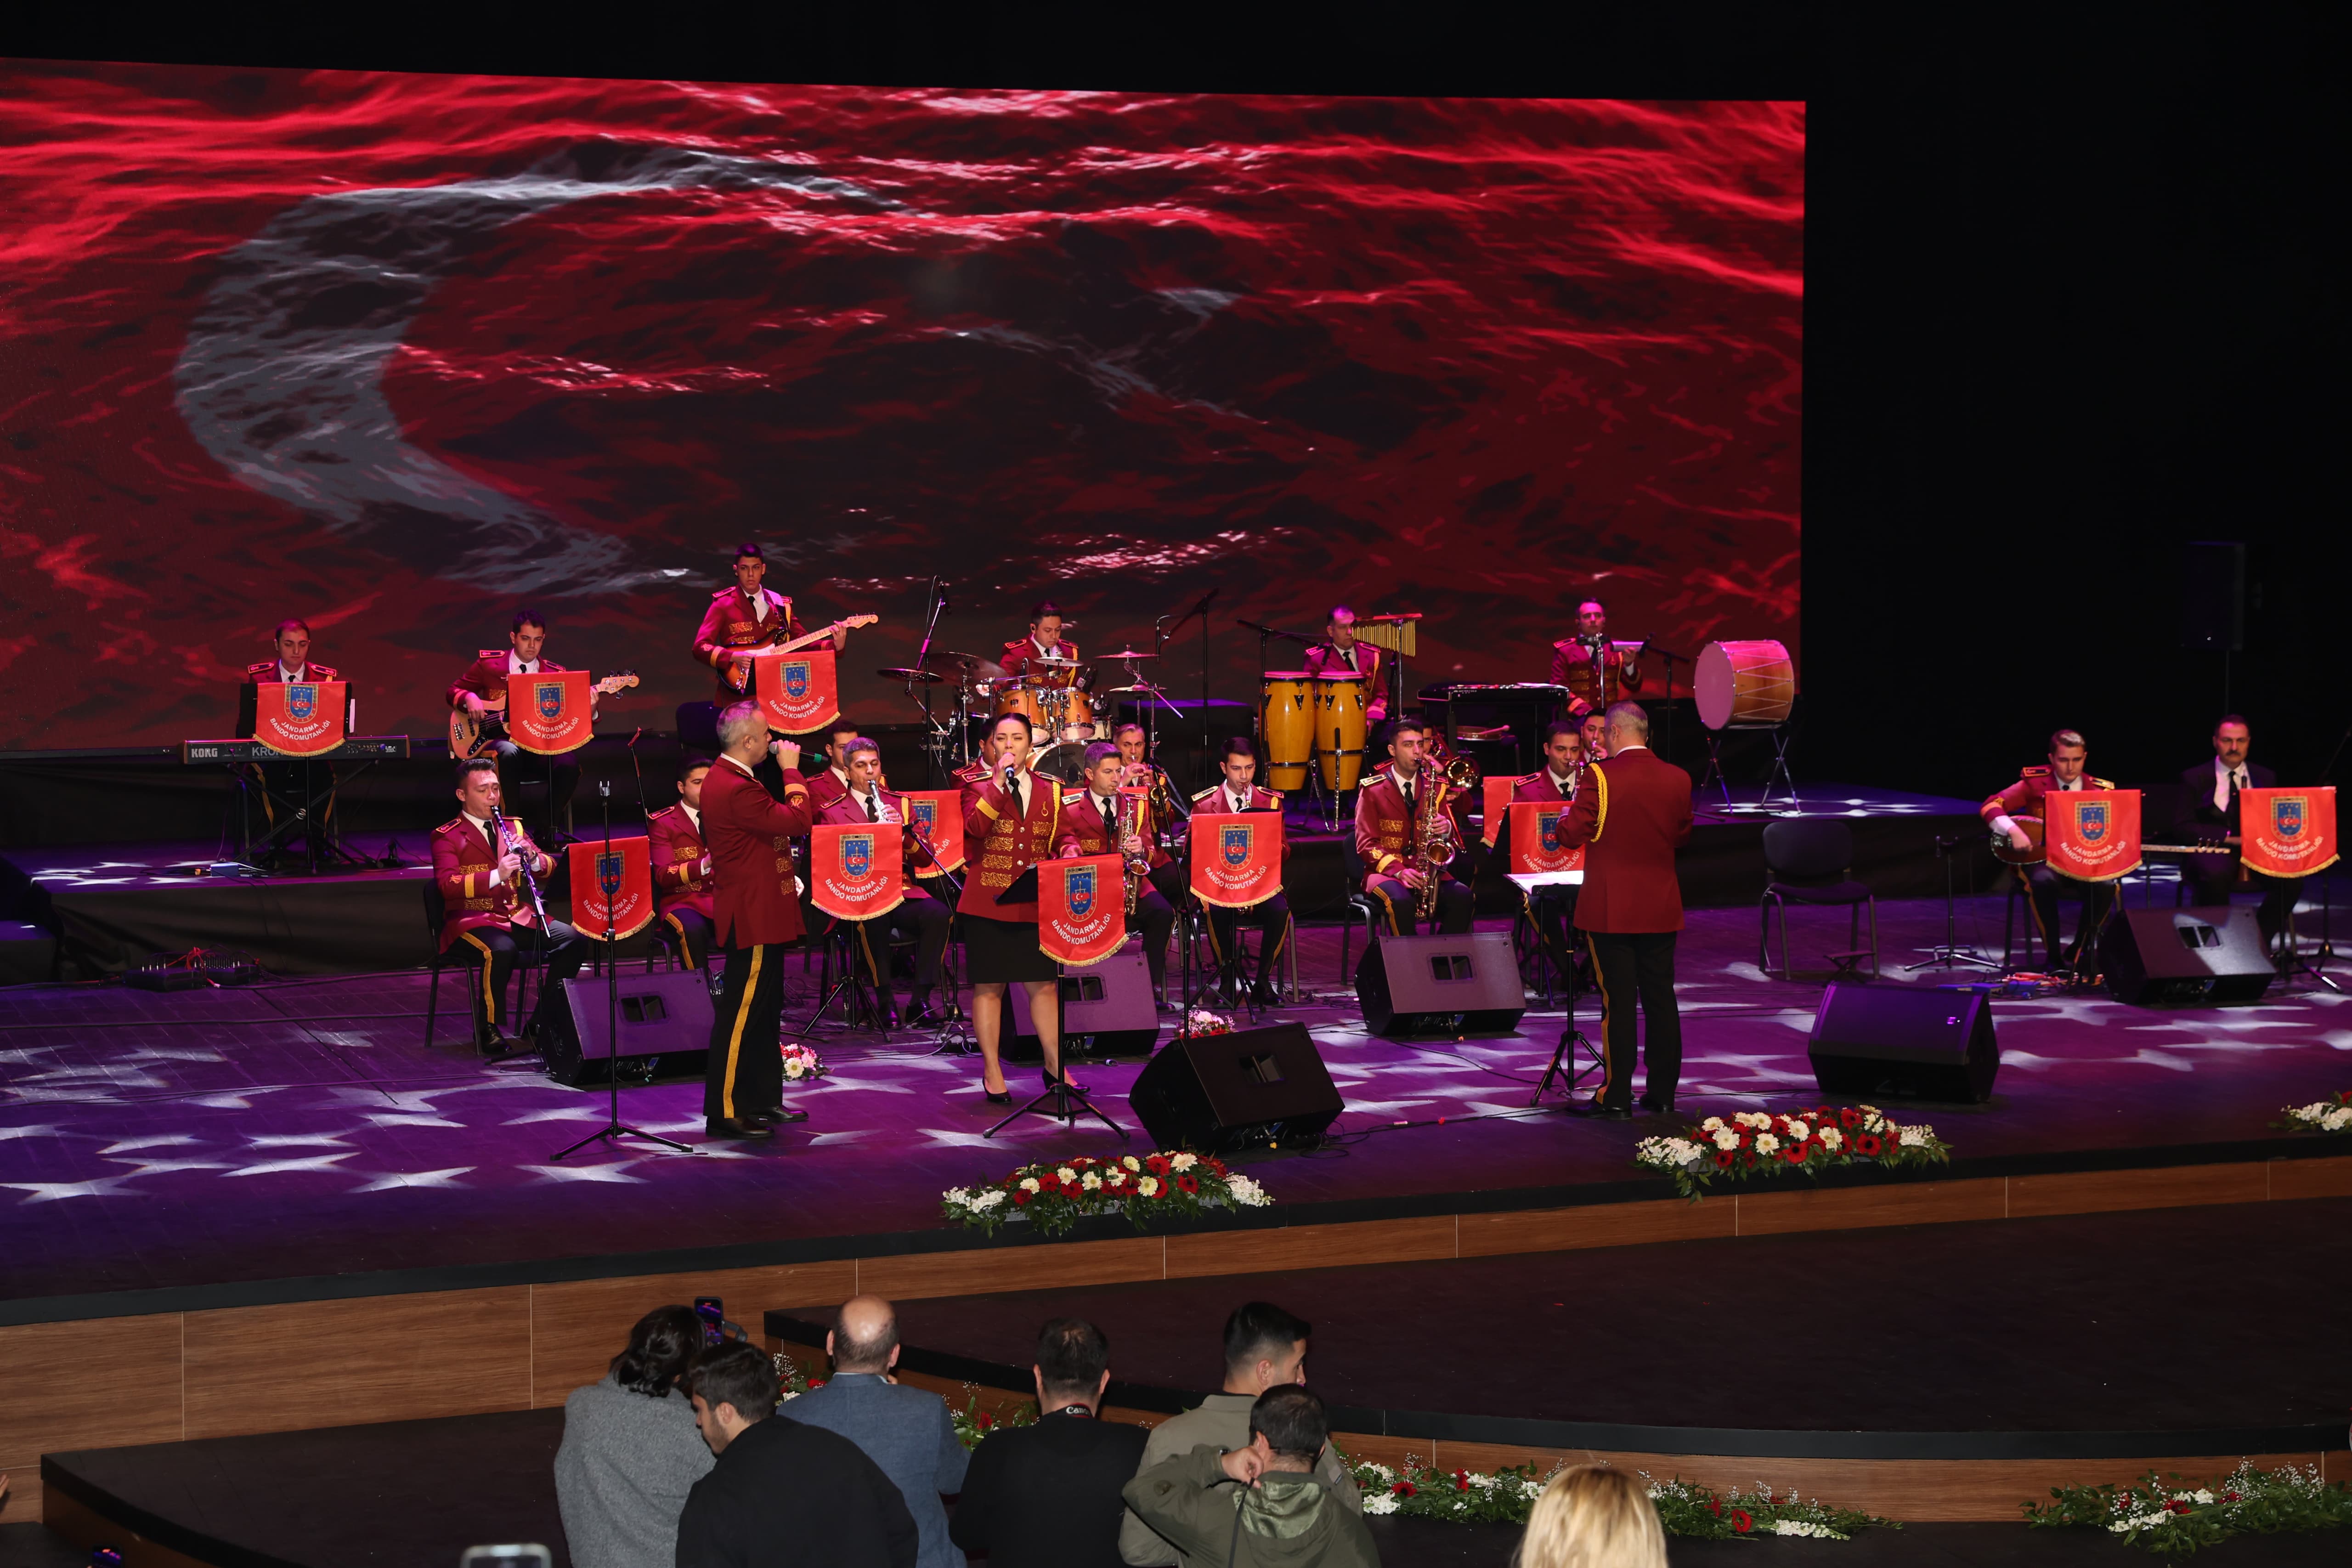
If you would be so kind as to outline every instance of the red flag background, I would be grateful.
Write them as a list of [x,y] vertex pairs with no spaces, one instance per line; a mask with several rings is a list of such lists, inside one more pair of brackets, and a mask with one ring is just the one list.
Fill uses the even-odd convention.
[[1269,811],[1237,814],[1198,814],[1191,818],[1192,886],[1195,895],[1206,903],[1231,908],[1250,908],[1282,890],[1282,821],[1280,814]]
[[839,713],[835,651],[828,647],[804,649],[788,655],[759,655],[756,689],[760,703],[772,729],[785,734],[808,733],[830,723]]
[[935,878],[946,871],[961,871],[966,859],[960,790],[906,791],[902,796],[907,821],[920,830],[919,841],[927,844],[938,858],[938,866],[918,866],[916,875],[919,878]]
[[1557,823],[1570,810],[1572,802],[1518,802],[1509,805],[1511,872],[1523,875],[1581,870],[1585,863],[1585,847],[1563,847],[1557,843]]
[[1483,811],[1482,836],[1488,848],[1495,846],[1518,782],[1517,775],[1489,775],[1482,781]]
[[2141,792],[2137,790],[2067,791],[2052,790],[2044,796],[2046,852],[2050,868],[2061,875],[2084,881],[2111,881],[2126,876],[2141,863]]
[[332,751],[345,739],[347,682],[262,683],[257,685],[255,739],[285,755],[297,757],[318,756]]
[[521,750],[538,754],[559,754],[575,750],[593,737],[592,680],[587,671],[574,670],[547,674],[509,676],[508,682],[508,734]]
[[1048,860],[1037,865],[1040,949],[1064,965],[1082,966],[1098,963],[1117,952],[1125,941],[1125,893],[1121,860],[1117,854]]
[[812,830],[810,865],[811,900],[819,909],[839,919],[865,921],[887,912],[903,901],[903,835],[899,825],[816,824]]
[[645,929],[655,916],[655,900],[650,872],[650,841],[642,835],[613,839],[609,858],[603,840],[575,840],[567,848],[572,924],[585,937],[599,940],[622,940]]
[[2275,877],[2297,878],[2321,870],[2338,860],[2335,785],[2306,788],[2250,788],[2240,792],[2242,859],[2249,869]]

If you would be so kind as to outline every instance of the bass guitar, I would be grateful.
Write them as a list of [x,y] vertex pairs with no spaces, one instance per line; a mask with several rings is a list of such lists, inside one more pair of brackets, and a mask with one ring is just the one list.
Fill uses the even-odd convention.
[[[874,614],[858,614],[843,619],[775,647],[759,648],[759,657],[775,657],[798,650],[831,637],[835,632],[855,629],[876,624],[879,617]],[[732,659],[728,666],[726,679],[730,688],[740,694],[746,691],[750,674],[751,656],[748,650],[745,655]]]
[[[461,761],[488,754],[495,742],[507,736],[505,721],[506,700],[503,695],[494,702],[485,700],[485,714],[478,720],[463,708],[452,709],[449,722],[449,746],[452,759]],[[640,678],[633,671],[621,671],[594,681],[592,690],[597,696],[611,695],[640,684]]]

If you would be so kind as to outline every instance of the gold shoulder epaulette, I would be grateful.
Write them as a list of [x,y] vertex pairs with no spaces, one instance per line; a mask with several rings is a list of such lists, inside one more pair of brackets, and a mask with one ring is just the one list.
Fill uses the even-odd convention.
[[714,602],[727,598],[730,595],[736,592],[735,588],[730,587],[714,592],[711,596]]
[[247,667],[247,673],[250,676],[257,676],[269,672],[276,668],[276,659],[255,662]]
[[2021,769],[2021,778],[2031,778],[2048,775],[2052,770],[2044,763],[2043,765],[2030,765]]
[[478,659],[487,660],[502,658],[509,650],[502,648],[489,648],[478,651]]
[[454,818],[443,824],[434,831],[437,834],[459,828],[464,826],[466,819],[461,813],[460,817]]
[[307,672],[312,679],[320,682],[331,682],[339,679],[339,673],[334,668],[313,663],[309,666]]
[[1212,785],[1197,793],[1190,798],[1195,804],[1205,801],[1217,793],[1219,786]]
[[2086,776],[2085,782],[2089,787],[2100,790],[2112,790],[2116,786],[2110,781],[2095,777]]

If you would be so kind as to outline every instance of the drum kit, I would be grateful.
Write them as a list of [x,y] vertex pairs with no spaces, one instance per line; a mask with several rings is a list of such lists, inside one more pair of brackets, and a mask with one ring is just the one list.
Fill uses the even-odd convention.
[[1112,738],[1119,699],[1164,700],[1163,689],[1141,678],[1139,664],[1158,655],[1127,647],[1097,657],[1104,663],[1125,665],[1125,684],[1099,687],[1098,666],[1052,654],[1030,657],[1025,674],[1010,675],[1000,662],[981,655],[947,650],[952,675],[922,668],[884,668],[878,675],[913,686],[953,681],[954,720],[945,737],[963,737],[961,753],[950,763],[969,762],[972,718],[992,721],[1007,713],[1021,713],[1045,738],[1033,764],[1034,770],[1070,784],[1080,782],[1084,752],[1089,744]]

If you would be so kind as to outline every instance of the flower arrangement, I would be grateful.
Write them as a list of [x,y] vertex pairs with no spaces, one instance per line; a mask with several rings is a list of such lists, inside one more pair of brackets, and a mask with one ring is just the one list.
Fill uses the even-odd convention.
[[2051,1504],[2024,1504],[2027,1523],[2033,1527],[2096,1529],[2124,1538],[2126,1542],[2162,1555],[2184,1555],[2242,1533],[2282,1533],[2352,1526],[2352,1493],[2343,1483],[2326,1483],[2316,1466],[2263,1471],[2243,1461],[2229,1477],[2200,1486],[2187,1486],[2178,1475],[2166,1481],[2152,1471],[2127,1489],[2108,1485],[2053,1488]]
[[781,1401],[790,1401],[822,1385],[822,1380],[812,1382],[799,1363],[787,1353],[778,1352],[771,1357],[779,1380]]
[[956,1437],[967,1450],[974,1449],[992,1432],[1002,1427],[1020,1427],[1033,1425],[1039,1419],[1034,1404],[1023,1404],[1008,1415],[1000,1417],[992,1412],[980,1408],[978,1386],[968,1383],[963,1385],[968,1395],[966,1405],[961,1411],[950,1407],[951,1419]]
[[[1553,1473],[1538,1476],[1533,1465],[1507,1468],[1493,1473],[1440,1469],[1410,1458],[1402,1469],[1363,1461],[1351,1466],[1369,1516],[1404,1515],[1464,1522],[1524,1523]],[[1796,1496],[1776,1497],[1769,1487],[1725,1493],[1679,1479],[1657,1483],[1643,1473],[1650,1495],[1668,1534],[1710,1539],[1751,1539],[1775,1535],[1843,1540],[1865,1527],[1901,1529],[1900,1523],[1855,1510],[1838,1509]]]
[[1234,1031],[1230,1017],[1195,1007],[1188,1014],[1186,1033],[1194,1037],[1228,1034]]
[[2274,1127],[2292,1131],[2333,1133],[2352,1133],[2352,1090],[2336,1092],[2331,1099],[2303,1106],[2283,1108],[2284,1121],[2273,1123]]
[[1682,1135],[1647,1138],[1636,1146],[1636,1164],[1672,1174],[1680,1194],[1696,1201],[1708,1183],[1719,1177],[1738,1180],[1782,1175],[1796,1170],[1816,1178],[1826,1168],[1869,1164],[1892,1167],[1949,1163],[1949,1149],[1926,1124],[1901,1125],[1873,1106],[1822,1107],[1784,1114],[1758,1111],[1737,1112],[1728,1118],[1710,1117]]
[[1125,1215],[1139,1228],[1152,1218],[1196,1216],[1208,1208],[1266,1207],[1274,1201],[1263,1187],[1215,1159],[1181,1151],[1098,1159],[1084,1156],[1023,1166],[992,1185],[948,1190],[940,1205],[945,1217],[990,1234],[1007,1221],[1026,1220],[1046,1235],[1065,1234],[1083,1216],[1117,1213]]
[[1902,1529],[1898,1521],[1799,1497],[1792,1488],[1786,1496],[1777,1496],[1769,1486],[1724,1492],[1677,1479],[1659,1483],[1643,1473],[1652,1500],[1668,1534],[1704,1539],[1753,1539],[1770,1536],[1843,1540],[1865,1528]]
[[814,1049],[802,1042],[787,1042],[782,1047],[783,1078],[790,1083],[824,1077],[829,1070]]

